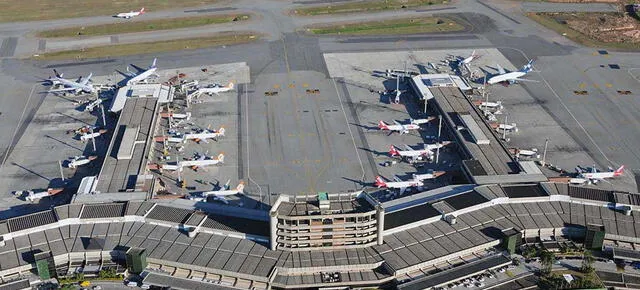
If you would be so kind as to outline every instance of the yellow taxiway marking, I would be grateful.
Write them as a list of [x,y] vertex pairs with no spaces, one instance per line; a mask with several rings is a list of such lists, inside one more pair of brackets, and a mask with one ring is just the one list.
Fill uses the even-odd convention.
[[597,56],[600,54],[597,52],[593,52],[592,54],[593,56]]
[[272,87],[275,89],[279,89],[280,87],[280,85],[278,84],[276,84]]
[[580,83],[579,86],[580,89],[582,89],[586,88],[587,84],[585,83]]
[[303,86],[305,88],[307,88],[309,85],[307,83],[303,83],[302,87]]
[[295,88],[295,84],[289,84],[288,87],[291,88]]
[[593,86],[595,88],[599,88],[600,86],[599,85],[594,83]]
[[610,83],[605,83],[605,85],[607,88],[611,88],[613,85]]

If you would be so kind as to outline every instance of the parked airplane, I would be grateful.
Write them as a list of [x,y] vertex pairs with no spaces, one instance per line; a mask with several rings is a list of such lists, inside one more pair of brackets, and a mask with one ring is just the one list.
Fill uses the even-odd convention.
[[100,136],[101,135],[107,132],[107,130],[105,129],[101,129],[92,133],[86,133],[80,136],[80,140],[83,142],[85,142]]
[[478,101],[474,101],[474,104],[478,105],[480,109],[503,110],[502,109],[504,108],[501,101],[493,102]]
[[138,16],[145,13],[145,11],[144,7],[140,9],[142,10],[137,11],[133,11],[122,13],[115,15],[115,17],[120,18],[130,19],[130,18]]
[[217,130],[211,130],[207,128],[198,133],[184,134],[184,140],[193,140],[198,143],[201,141],[208,143],[207,139],[217,139],[217,138],[225,135],[225,131],[224,127],[221,127]]
[[144,81],[153,74],[154,76],[157,69],[157,65],[156,64],[157,58],[154,58],[153,62],[151,64],[148,68],[137,73],[129,72],[129,70],[127,66],[128,75],[130,78],[127,82],[126,84],[129,85],[135,84]]
[[419,125],[410,123],[411,124],[400,124],[399,122],[395,121],[394,120],[395,125],[389,125],[384,122],[383,120],[379,121],[378,126],[380,130],[396,131],[402,134],[409,133],[410,130],[419,130],[420,126]]
[[232,190],[229,187],[230,181],[229,179],[225,185],[219,188],[219,190],[203,192],[199,194],[190,196],[188,199],[198,201],[206,201],[210,195],[214,200],[227,204],[230,202],[224,197],[238,194],[243,193],[244,187],[244,183],[245,182],[241,181],[236,188]]
[[518,132],[518,127],[517,129],[516,123],[507,124],[499,123],[501,124],[495,123],[491,123],[491,127],[495,130],[501,132],[505,130],[508,132]]
[[569,182],[573,184],[577,184],[592,183],[594,184],[600,181],[610,178],[616,177],[622,175],[624,171],[624,164],[618,168],[618,169],[614,171],[602,172],[597,172],[595,167],[592,168],[591,172],[584,172],[581,168],[577,168],[578,174],[577,178],[572,178]]
[[430,179],[434,179],[445,174],[447,172],[443,171],[433,171],[433,172],[422,174],[413,174],[413,180],[422,181]]
[[391,145],[389,153],[390,156],[400,156],[407,159],[411,162],[418,160],[422,160],[423,157],[431,158],[433,154],[433,150],[444,147],[452,142],[448,141],[434,144],[424,144],[424,148],[416,150],[412,148],[405,144],[405,150],[399,150],[395,146]]
[[206,93],[207,94],[214,94],[218,95],[221,93],[230,91],[234,89],[234,83],[232,82],[228,82],[230,83],[226,86],[222,86],[217,84],[210,87],[200,88],[197,90],[198,94]]
[[97,98],[97,99],[88,103],[85,107],[84,111],[87,112],[91,112],[101,104],[102,104],[103,100],[101,98]]
[[403,181],[398,178],[399,177],[394,177],[394,182],[385,182],[381,176],[377,176],[375,180],[375,186],[379,188],[393,188],[398,189],[400,190],[400,194],[403,194],[407,188],[412,187],[418,187],[423,185],[422,181],[416,180]]
[[520,77],[524,76],[533,69],[533,64],[534,60],[530,60],[527,64],[523,66],[523,68],[517,71],[511,72],[507,72],[499,65],[497,65],[498,70],[498,74],[488,79],[487,82],[489,84],[503,83],[504,84],[512,84],[518,81],[533,82],[538,82],[534,80],[524,79]]
[[411,124],[420,125],[428,123],[436,119],[436,117],[429,117],[425,119],[410,119],[410,122]]
[[480,55],[477,55],[475,50],[474,49],[470,56],[461,60],[458,64],[458,66],[466,65],[469,64],[480,57]]
[[35,192],[30,190],[26,191],[15,191],[13,194],[19,198],[23,197],[26,201],[28,201],[33,202],[48,196],[52,196],[56,195],[60,193],[65,189],[61,188],[50,188],[45,191],[37,192]]
[[172,171],[178,170],[181,171],[183,167],[190,167],[194,170],[198,170],[201,167],[220,164],[224,163],[224,154],[220,153],[216,158],[206,156],[205,154],[200,155],[197,159],[193,160],[188,160],[180,161],[176,164],[168,164],[162,165],[161,169]]
[[58,74],[57,70],[53,70],[56,76],[50,79],[50,82],[55,85],[63,85],[63,88],[53,89],[49,90],[49,92],[68,92],[72,91],[77,94],[81,92],[91,93],[95,93],[96,91],[92,84],[89,83],[93,74],[91,73],[85,78],[80,77],[77,81],[74,81],[62,78],[62,74]]
[[76,168],[80,166],[85,165],[89,163],[97,158],[97,156],[75,156],[69,161],[68,166],[70,168]]

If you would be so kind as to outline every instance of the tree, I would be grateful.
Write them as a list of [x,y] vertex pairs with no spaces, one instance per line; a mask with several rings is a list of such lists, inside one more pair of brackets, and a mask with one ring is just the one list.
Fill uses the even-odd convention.
[[543,275],[547,275],[551,273],[552,266],[555,261],[555,254],[546,250],[543,250],[540,255],[542,268],[541,270]]
[[582,262],[581,271],[582,272],[586,274],[590,274],[594,272],[596,270],[593,266],[594,260],[595,260],[592,253],[588,250],[584,250],[583,253],[583,258]]

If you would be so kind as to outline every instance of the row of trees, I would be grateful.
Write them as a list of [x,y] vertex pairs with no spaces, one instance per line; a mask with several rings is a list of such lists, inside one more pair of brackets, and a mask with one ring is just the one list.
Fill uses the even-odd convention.
[[532,247],[530,247],[523,251],[523,256],[531,258],[537,255],[540,259],[540,265],[541,263],[539,286],[544,289],[561,289],[584,288],[596,288],[601,287],[593,265],[595,260],[592,253],[588,250],[583,250],[581,270],[582,276],[580,277],[575,277],[576,279],[568,283],[561,274],[551,272],[556,259],[555,254],[547,250],[538,250]]

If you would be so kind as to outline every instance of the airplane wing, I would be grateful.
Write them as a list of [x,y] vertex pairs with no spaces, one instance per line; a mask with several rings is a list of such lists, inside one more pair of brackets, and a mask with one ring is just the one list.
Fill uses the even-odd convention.
[[400,177],[395,176],[394,177],[394,181],[401,182],[403,181],[399,178]]
[[398,194],[403,195],[407,188],[408,187],[401,187],[400,189],[400,193]]
[[499,74],[504,74],[507,72],[498,64],[496,64]]
[[218,194],[214,195],[214,199],[221,202],[225,204],[229,204],[229,202],[224,196],[216,195]]
[[87,85],[89,81],[90,81],[92,77],[92,73],[90,73],[87,77],[82,80],[81,84],[83,85]]
[[395,120],[394,119],[394,123],[397,125],[401,125],[402,127],[402,124]]
[[540,81],[527,79],[517,78],[513,78],[515,79],[511,79],[515,81],[526,82],[536,82],[536,83]]
[[406,150],[411,151],[413,151],[413,149],[409,146],[405,144],[402,146],[404,146]]

